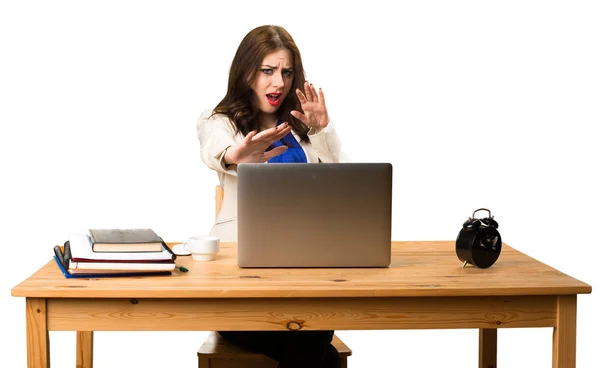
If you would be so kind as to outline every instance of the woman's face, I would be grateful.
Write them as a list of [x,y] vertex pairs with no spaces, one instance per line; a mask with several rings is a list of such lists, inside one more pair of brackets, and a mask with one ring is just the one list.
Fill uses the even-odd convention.
[[259,111],[268,114],[274,114],[290,91],[294,77],[293,72],[293,62],[291,52],[286,49],[280,49],[267,55],[259,66],[254,82],[250,86],[254,93],[255,103]]

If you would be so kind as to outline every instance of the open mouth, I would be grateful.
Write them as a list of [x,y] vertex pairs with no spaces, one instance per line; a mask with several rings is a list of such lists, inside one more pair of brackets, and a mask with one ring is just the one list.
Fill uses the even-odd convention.
[[270,94],[268,94],[266,95],[268,103],[273,106],[278,106],[280,103],[282,94],[280,93],[274,93]]

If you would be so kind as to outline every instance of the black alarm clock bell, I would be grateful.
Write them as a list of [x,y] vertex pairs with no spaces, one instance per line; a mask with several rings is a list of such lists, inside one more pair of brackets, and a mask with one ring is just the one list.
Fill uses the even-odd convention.
[[[458,257],[463,263],[463,269],[468,263],[480,268],[487,268],[493,265],[500,255],[502,244],[502,240],[500,234],[497,229],[498,224],[491,215],[490,210],[483,208],[473,211],[473,216],[464,222],[463,226],[458,235],[456,242],[456,252]],[[479,211],[488,211],[488,217],[477,219],[474,215]]]

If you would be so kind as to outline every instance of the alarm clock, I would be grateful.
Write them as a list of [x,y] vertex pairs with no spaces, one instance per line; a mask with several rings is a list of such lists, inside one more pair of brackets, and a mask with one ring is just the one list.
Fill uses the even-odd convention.
[[[473,212],[473,216],[464,222],[456,240],[456,253],[458,257],[463,263],[463,269],[468,263],[480,268],[487,268],[493,265],[499,257],[501,251],[502,243],[501,235],[498,231],[498,224],[494,219],[489,209],[479,208]],[[480,211],[487,211],[489,216],[482,218],[476,218],[475,214]]]

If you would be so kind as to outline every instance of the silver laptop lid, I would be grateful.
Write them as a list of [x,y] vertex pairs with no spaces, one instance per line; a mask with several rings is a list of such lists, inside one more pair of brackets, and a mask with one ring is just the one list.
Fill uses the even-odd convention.
[[388,267],[391,259],[392,164],[386,163],[277,163],[273,164],[239,164],[238,169],[238,263],[240,267]]

